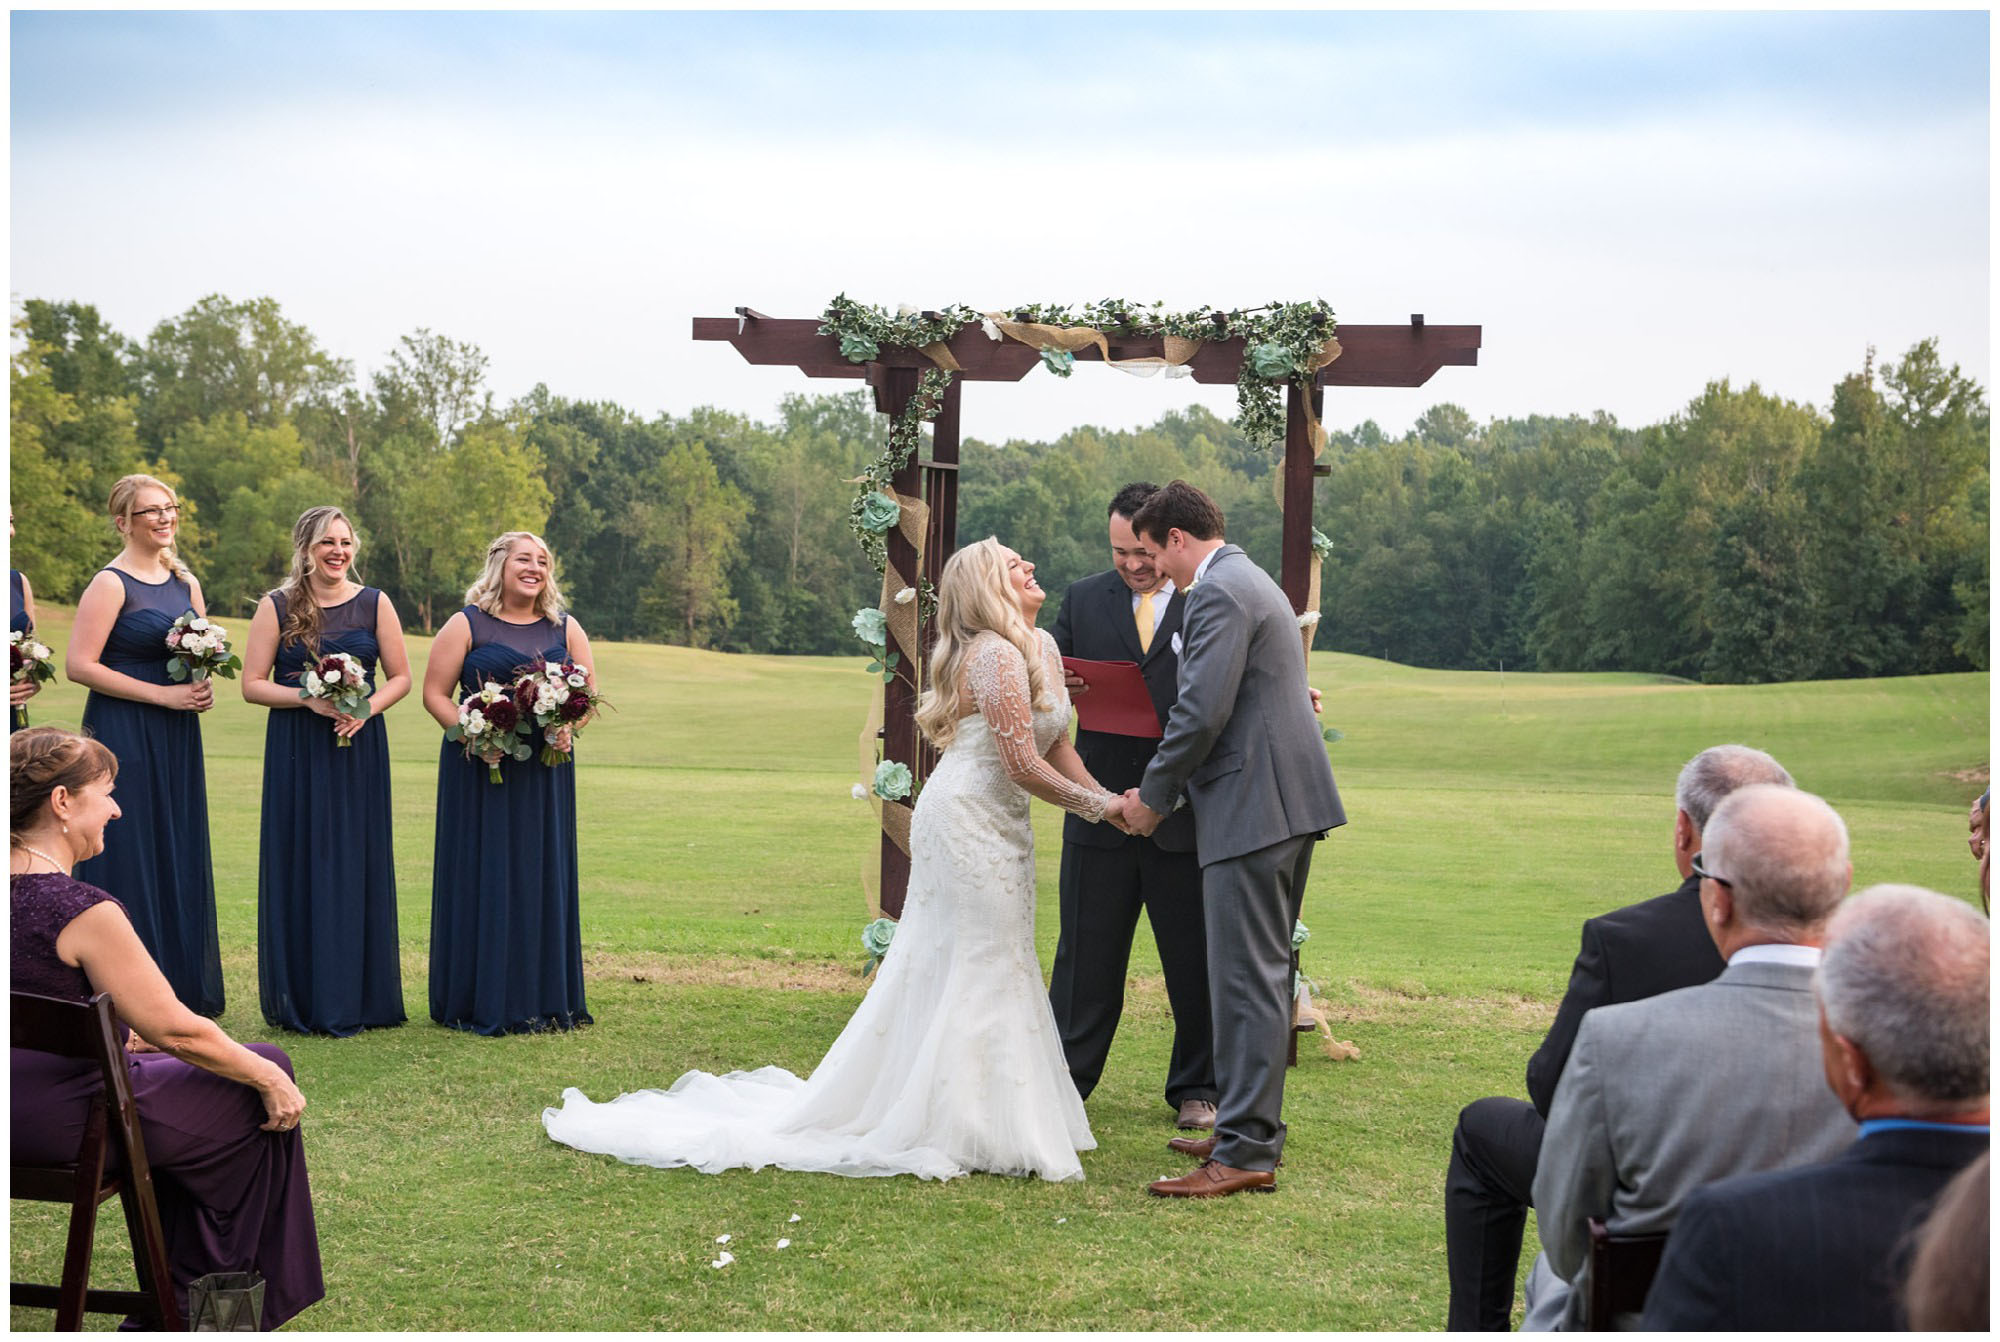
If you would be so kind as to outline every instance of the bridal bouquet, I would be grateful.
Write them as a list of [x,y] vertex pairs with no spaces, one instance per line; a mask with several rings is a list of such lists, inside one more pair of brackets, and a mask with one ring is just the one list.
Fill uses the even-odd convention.
[[31,682],[44,683],[55,679],[56,675],[52,659],[52,650],[35,639],[31,631],[10,631],[10,684],[17,684]]
[[[445,731],[445,740],[462,742],[466,759],[471,760],[495,751],[517,760],[526,760],[532,752],[527,740],[529,727],[515,700],[511,687],[488,681],[477,691],[466,696],[460,703],[458,721]],[[497,785],[503,781],[497,762],[489,766],[489,781]]]
[[[356,718],[366,717],[370,711],[364,668],[358,659],[347,653],[332,653],[304,669],[299,697],[303,700],[324,699],[339,713]],[[339,748],[349,748],[354,744],[350,736],[336,734]]]
[[242,666],[241,658],[232,652],[225,629],[191,609],[172,623],[165,637],[166,644],[173,654],[167,662],[168,674],[173,681],[206,681],[214,674],[233,679]]
[[580,666],[567,660],[550,661],[522,670],[513,686],[517,707],[540,732],[544,743],[538,758],[544,766],[556,766],[571,762],[572,752],[557,749],[553,742],[565,727],[575,736],[604,702]]

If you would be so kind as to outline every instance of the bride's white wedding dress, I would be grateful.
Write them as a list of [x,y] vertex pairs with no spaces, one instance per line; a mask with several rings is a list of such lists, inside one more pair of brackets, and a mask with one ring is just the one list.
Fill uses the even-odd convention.
[[1034,948],[1034,868],[1029,793],[1096,820],[1110,796],[1062,778],[1042,757],[1068,725],[1070,705],[1053,639],[1038,632],[1050,709],[1034,711],[1021,653],[997,634],[981,634],[967,657],[966,690],[981,711],[963,718],[914,806],[910,877],[902,919],[870,991],[808,1080],[775,1066],[720,1076],[688,1071],[670,1089],[633,1092],[600,1105],[572,1087],[542,1116],[548,1134],[560,1143],[637,1164],[705,1171],[769,1166],[860,1177],[908,1174],[941,1180],[974,1171],[1081,1180],[1078,1152],[1096,1147],[1067,1069]]

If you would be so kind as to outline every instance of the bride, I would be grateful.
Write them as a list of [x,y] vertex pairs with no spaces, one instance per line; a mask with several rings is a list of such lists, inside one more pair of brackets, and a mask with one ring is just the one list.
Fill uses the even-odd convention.
[[1034,947],[1034,861],[1028,797],[1035,796],[1093,820],[1119,817],[1121,800],[1095,784],[1068,740],[1069,702],[1054,641],[1033,624],[1044,597],[1030,563],[992,537],[955,552],[941,574],[930,684],[918,706],[917,726],[944,752],[913,809],[911,871],[903,917],[873,987],[809,1079],[774,1066],[719,1076],[690,1070],[665,1091],[639,1091],[599,1105],[571,1087],[542,1120],[555,1141],[636,1164],[716,1171],[768,1165],[858,1177],[906,1174],[943,1180],[974,1171],[1066,1181],[1083,1178],[1078,1152],[1096,1147],[1061,1049]]

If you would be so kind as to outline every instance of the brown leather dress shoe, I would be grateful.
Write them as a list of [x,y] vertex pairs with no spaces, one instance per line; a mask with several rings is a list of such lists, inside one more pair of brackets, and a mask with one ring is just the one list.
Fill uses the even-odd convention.
[[1177,1137],[1168,1140],[1167,1145],[1171,1151],[1205,1161],[1211,1159],[1216,1143],[1216,1139],[1213,1135],[1200,1139]]
[[1209,1160],[1183,1177],[1157,1180],[1148,1186],[1150,1195],[1161,1197],[1194,1198],[1227,1196],[1241,1191],[1272,1192],[1275,1187],[1274,1174],[1270,1171],[1247,1170],[1230,1167]]

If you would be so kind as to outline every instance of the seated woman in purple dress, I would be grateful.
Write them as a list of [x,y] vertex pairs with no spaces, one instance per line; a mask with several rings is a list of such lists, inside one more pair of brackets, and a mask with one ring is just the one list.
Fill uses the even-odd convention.
[[[285,1052],[269,1044],[241,1045],[178,1001],[115,897],[69,876],[76,862],[102,851],[105,825],[121,813],[112,795],[118,762],[102,744],[59,728],[37,726],[11,736],[11,807],[12,989],[74,1002],[108,992],[120,1020],[131,1027],[131,1085],[152,1170],[174,1288],[184,1302],[190,1282],[213,1271],[257,1271],[266,1279],[262,1327],[274,1329],[325,1295],[299,1121],[305,1106]],[[15,1048],[11,1053],[11,1144],[14,1163],[58,1163],[74,1160],[102,1073],[91,1063]]]

